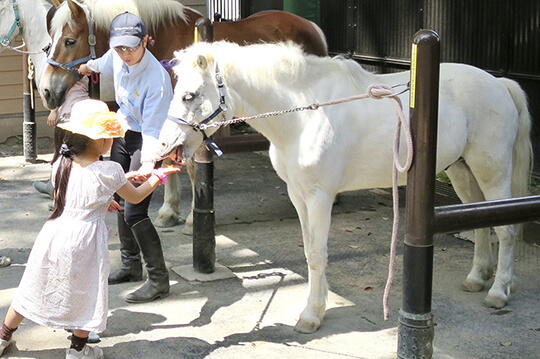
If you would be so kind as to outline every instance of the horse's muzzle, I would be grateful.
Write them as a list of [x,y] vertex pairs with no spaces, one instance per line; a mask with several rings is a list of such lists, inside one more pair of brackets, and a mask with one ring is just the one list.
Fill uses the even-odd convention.
[[42,93],[44,98],[43,101],[49,109],[54,109],[60,107],[63,103],[65,101],[65,97],[66,93],[63,91],[59,93],[55,93],[46,88],[45,88]]
[[183,146],[173,146],[165,144],[164,143],[162,148],[158,154],[157,159],[159,161],[168,158],[173,162],[177,164],[177,165],[184,166],[185,162],[182,154],[183,150]]

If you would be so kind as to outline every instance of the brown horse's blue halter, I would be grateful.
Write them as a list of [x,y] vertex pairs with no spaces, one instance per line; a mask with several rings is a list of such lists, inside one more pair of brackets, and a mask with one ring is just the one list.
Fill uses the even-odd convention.
[[80,81],[81,77],[75,67],[88,61],[96,58],[96,52],[95,48],[96,42],[96,38],[94,34],[92,23],[93,23],[91,16],[87,14],[88,20],[89,32],[88,41],[90,48],[90,55],[73,61],[66,64],[61,64],[51,58],[47,58],[47,63],[60,68],[67,71],[74,77],[76,81]]
[[201,127],[201,125],[205,125],[211,121],[216,117],[223,112],[227,111],[228,108],[225,102],[225,90],[222,77],[219,71],[219,68],[216,62],[215,75],[216,81],[220,96],[220,103],[217,109],[210,115],[202,121],[198,123],[189,122],[183,119],[168,115],[167,119],[179,124],[183,125],[187,125],[193,128],[193,130],[201,132],[203,135],[203,140],[206,146],[213,150],[216,155],[220,156],[224,153],[219,148],[213,139],[207,136],[205,132]]

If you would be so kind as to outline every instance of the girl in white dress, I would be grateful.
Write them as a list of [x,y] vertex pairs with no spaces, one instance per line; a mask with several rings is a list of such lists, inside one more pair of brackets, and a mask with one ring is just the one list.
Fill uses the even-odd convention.
[[159,168],[140,186],[136,187],[128,181],[130,174],[126,174],[118,163],[110,161],[100,161],[100,157],[109,151],[114,138],[124,136],[125,128],[103,101],[88,99],[74,104],[69,122],[58,125],[68,131],[60,151],[62,155],[53,167],[54,198],[55,206],[53,213],[40,232],[35,242],[20,284],[0,330],[0,356],[11,341],[12,335],[24,318],[41,325],[59,329],[75,328],[70,345],[66,352],[66,358],[104,358],[101,348],[86,345],[90,331],[100,332],[105,329],[108,310],[108,277],[110,269],[108,246],[108,230],[105,223],[105,216],[109,208],[118,209],[118,205],[111,199],[115,192],[127,201],[138,204],[160,184],[165,182],[168,174],[179,171],[179,168]]

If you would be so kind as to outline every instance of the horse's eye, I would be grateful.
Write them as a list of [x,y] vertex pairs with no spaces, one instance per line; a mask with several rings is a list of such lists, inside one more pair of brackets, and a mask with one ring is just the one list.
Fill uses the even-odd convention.
[[191,92],[185,93],[182,99],[183,101],[188,102],[192,101],[196,96],[198,94]]
[[64,42],[65,44],[65,46],[70,46],[74,45],[76,41],[75,40],[70,38],[66,38]]

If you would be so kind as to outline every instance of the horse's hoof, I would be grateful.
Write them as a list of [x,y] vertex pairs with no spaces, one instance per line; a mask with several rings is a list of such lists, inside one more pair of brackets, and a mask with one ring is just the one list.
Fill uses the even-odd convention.
[[185,222],[186,221],[179,217],[178,218],[174,217],[157,217],[155,221],[154,220],[154,224],[156,227],[165,228],[172,227],[185,223]]
[[320,322],[314,323],[316,322],[309,322],[305,320],[300,319],[295,326],[294,330],[297,332],[305,334],[310,334],[314,333],[318,330],[320,326]]
[[478,292],[483,290],[484,288],[484,284],[482,283],[472,281],[468,279],[467,279],[462,283],[461,288],[461,290],[468,292]]
[[488,294],[484,300],[482,304],[486,307],[491,308],[500,309],[504,307],[508,304],[508,299],[499,297]]

